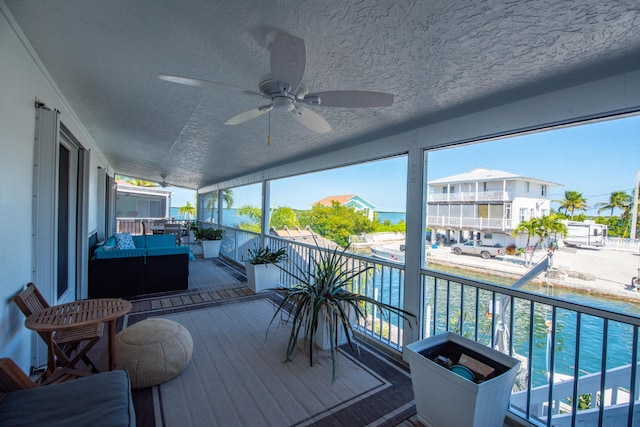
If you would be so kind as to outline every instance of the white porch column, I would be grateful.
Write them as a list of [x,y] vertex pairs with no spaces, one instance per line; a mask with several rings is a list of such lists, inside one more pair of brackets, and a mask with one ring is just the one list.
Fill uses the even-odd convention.
[[217,227],[215,228],[219,228],[222,224],[223,212],[222,213],[223,203],[223,190],[218,189],[214,191],[218,192],[217,193],[217,217],[216,222],[217,220]]
[[270,181],[264,180],[262,182],[262,206],[261,227],[261,231],[260,242],[261,246],[264,246],[264,236],[269,234],[270,214],[271,216],[270,207]]
[[406,210],[407,215],[406,228],[404,309],[414,314],[416,317],[404,322],[403,346],[418,340],[420,336],[421,303],[422,297],[420,269],[422,264],[424,245],[424,233],[426,217],[426,205],[423,201],[423,194],[426,198],[426,183],[424,182],[426,162],[423,151],[419,146],[416,132],[412,138],[411,145],[408,155],[407,193]]

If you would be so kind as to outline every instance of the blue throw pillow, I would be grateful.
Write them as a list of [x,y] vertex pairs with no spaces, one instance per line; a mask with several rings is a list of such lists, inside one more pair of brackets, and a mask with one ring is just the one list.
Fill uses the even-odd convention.
[[128,233],[115,233],[115,238],[117,246],[120,249],[134,249],[136,248],[134,243],[132,237],[131,233],[127,232]]

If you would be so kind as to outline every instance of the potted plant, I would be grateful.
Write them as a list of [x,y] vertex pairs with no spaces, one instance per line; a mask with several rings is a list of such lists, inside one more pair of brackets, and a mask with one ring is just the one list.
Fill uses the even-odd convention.
[[219,256],[220,247],[223,234],[223,230],[219,229],[209,228],[198,228],[195,234],[195,238],[201,242],[203,250],[203,254],[204,258],[215,258]]
[[287,259],[286,248],[283,247],[274,252],[268,247],[255,246],[254,248],[248,250],[248,258],[245,262],[245,268],[247,276],[248,285],[254,292],[258,292],[277,285],[281,269],[276,266]]
[[289,287],[280,286],[270,289],[282,298],[267,329],[267,334],[271,325],[278,315],[286,313],[285,317],[291,322],[291,327],[286,354],[286,360],[292,360],[301,334],[308,346],[310,366],[313,366],[314,346],[324,347],[328,343],[333,365],[332,376],[335,380],[337,365],[337,348],[343,341],[356,351],[357,343],[353,338],[353,324],[367,324],[367,307],[376,307],[381,314],[386,317],[386,312],[394,313],[404,319],[416,316],[404,310],[378,301],[370,297],[352,292],[347,289],[357,277],[373,268],[372,266],[358,267],[351,260],[351,254],[346,253],[347,248],[343,249],[337,248],[332,250],[319,247],[316,241],[316,250],[311,252],[309,263],[305,263],[306,269],[296,264],[296,271],[283,270],[292,277],[296,283]]

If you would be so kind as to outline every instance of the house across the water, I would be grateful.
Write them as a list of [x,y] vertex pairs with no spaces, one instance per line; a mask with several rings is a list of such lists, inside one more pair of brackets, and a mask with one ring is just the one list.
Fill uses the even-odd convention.
[[442,178],[428,182],[428,193],[426,226],[438,232],[430,234],[435,237],[439,233],[443,233],[448,241],[461,241],[473,239],[482,240],[484,244],[505,246],[514,243],[518,246],[524,246],[527,239],[524,235],[514,239],[512,233],[521,221],[550,214],[550,187],[562,185],[553,182],[503,171],[483,168],[478,168],[465,173]]
[[331,206],[332,202],[336,202],[343,206],[350,207],[354,207],[356,211],[365,211],[370,221],[373,221],[376,206],[363,198],[355,194],[350,194],[348,195],[339,195],[329,196],[322,199],[311,204],[313,206],[319,205],[322,206]]

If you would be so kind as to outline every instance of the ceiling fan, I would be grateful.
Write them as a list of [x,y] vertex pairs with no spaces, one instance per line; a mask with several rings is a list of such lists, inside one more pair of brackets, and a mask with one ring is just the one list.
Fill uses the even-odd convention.
[[165,188],[169,186],[170,184],[166,182],[166,177],[169,175],[165,174],[161,174],[162,182],[159,183],[160,187]]
[[304,40],[284,33],[276,32],[270,45],[270,73],[264,76],[258,84],[259,92],[223,83],[164,74],[157,75],[162,80],[199,87],[205,87],[269,99],[270,103],[240,113],[226,121],[225,125],[237,125],[258,117],[272,110],[283,110],[290,113],[298,122],[314,132],[323,133],[330,131],[332,126],[320,115],[302,105],[350,108],[362,108],[392,106],[395,95],[379,92],[352,90],[341,90],[310,93],[302,82],[306,65],[306,50]]

